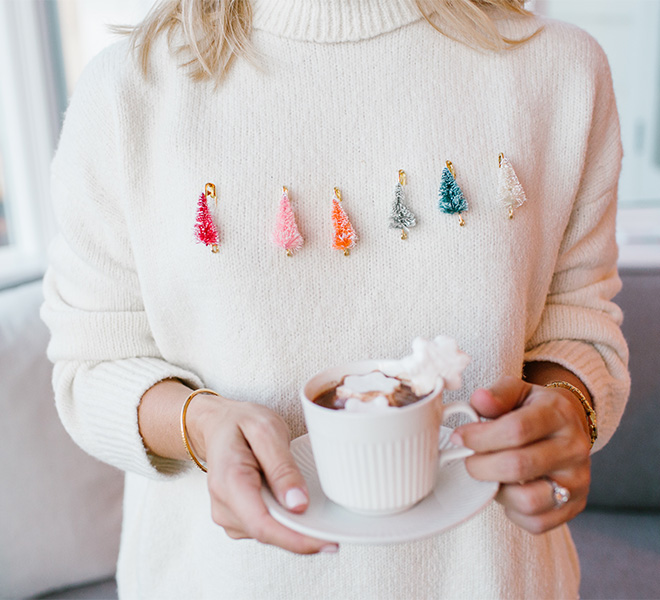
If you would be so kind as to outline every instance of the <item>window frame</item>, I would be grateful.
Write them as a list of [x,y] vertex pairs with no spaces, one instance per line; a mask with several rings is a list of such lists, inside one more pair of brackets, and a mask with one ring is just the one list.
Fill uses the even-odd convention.
[[40,278],[45,272],[47,247],[57,231],[50,201],[50,165],[59,133],[62,110],[62,95],[55,76],[58,57],[56,44],[52,44],[53,18],[51,3],[35,0],[12,0],[0,2],[0,80],[2,87],[0,98],[0,114],[6,198],[5,207],[8,224],[10,244],[0,248],[0,289]]
[[[6,199],[5,207],[10,236],[10,245],[0,247],[0,289],[42,277],[47,265],[47,247],[57,231],[50,200],[50,167],[68,98],[57,0],[0,0],[0,140],[3,153]],[[619,224],[617,236],[620,246],[619,267],[660,267],[660,235],[654,223],[660,223],[660,193],[653,194],[656,198],[647,197],[656,182],[636,173],[641,185],[632,194],[634,198],[622,198],[618,215]],[[643,122],[647,131],[656,133],[658,147],[654,150],[660,155],[660,76],[656,75],[657,83],[641,82],[636,85],[652,91],[651,98],[639,88],[635,90],[634,116],[629,117],[637,123]],[[648,149],[640,156],[635,147],[634,160],[647,171],[652,150]],[[658,27],[657,17],[660,13],[660,7],[655,7],[652,18],[643,22],[644,32],[651,33],[651,27]],[[656,40],[653,46],[655,54],[650,63],[660,66],[660,41]],[[529,8],[541,9],[545,3],[559,0],[539,0]],[[623,197],[631,186],[623,184]],[[650,64],[644,67],[648,76]],[[146,6],[153,0],[143,0]],[[640,12],[636,16],[639,25]]]
[[[590,32],[603,46],[608,55],[614,78],[615,91],[622,124],[622,137],[624,152],[622,175],[619,181],[619,203],[617,217],[617,239],[619,246],[619,269],[644,269],[660,267],[660,35],[660,4],[638,0],[629,0],[624,4],[616,0],[608,0],[599,4],[602,0],[536,0],[532,6],[539,14],[574,23]],[[622,37],[600,36],[603,28],[619,28]],[[636,75],[629,78],[624,70],[635,64]],[[618,44],[615,56],[612,52],[614,42]]]

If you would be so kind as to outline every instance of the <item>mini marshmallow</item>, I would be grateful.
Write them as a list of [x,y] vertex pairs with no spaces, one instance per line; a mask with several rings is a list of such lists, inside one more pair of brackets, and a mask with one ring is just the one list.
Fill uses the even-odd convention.
[[361,400],[358,398],[352,397],[347,400],[344,409],[349,412],[380,412],[388,410],[396,410],[396,408],[389,405],[388,399],[385,396],[379,395],[368,401]]

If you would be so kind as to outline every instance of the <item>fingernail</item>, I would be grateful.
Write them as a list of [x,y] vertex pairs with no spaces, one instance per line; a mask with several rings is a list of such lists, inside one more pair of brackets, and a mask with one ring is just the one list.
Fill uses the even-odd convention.
[[289,509],[294,509],[306,504],[307,504],[307,496],[301,489],[297,488],[293,488],[288,490],[285,496],[285,506]]
[[461,447],[465,446],[462,438],[460,434],[456,432],[455,432],[450,435],[449,441],[453,444],[457,446]]
[[334,544],[330,544],[323,546],[319,551],[319,553],[337,553],[339,548],[338,545]]

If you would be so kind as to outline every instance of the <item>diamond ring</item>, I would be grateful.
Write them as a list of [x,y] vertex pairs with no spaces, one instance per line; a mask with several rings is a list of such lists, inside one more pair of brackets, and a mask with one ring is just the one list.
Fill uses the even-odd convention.
[[554,509],[559,509],[570,500],[570,493],[568,489],[560,485],[555,481],[546,476],[546,479],[552,487],[552,497],[554,504]]

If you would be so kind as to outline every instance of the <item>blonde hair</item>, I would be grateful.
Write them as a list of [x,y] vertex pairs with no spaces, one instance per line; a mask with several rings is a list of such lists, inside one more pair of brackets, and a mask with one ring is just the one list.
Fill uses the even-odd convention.
[[519,39],[512,39],[500,34],[493,16],[531,16],[531,12],[525,9],[525,0],[415,0],[417,7],[422,15],[437,31],[451,38],[475,47],[496,51],[514,48],[532,38],[540,30],[537,30],[530,35]]
[[[252,26],[252,9],[250,0],[162,0],[154,6],[141,23],[132,28],[115,27],[115,32],[129,34],[134,49],[137,53],[143,70],[146,75],[151,44],[158,35],[166,33],[171,48],[175,34],[180,33],[182,43],[175,51],[185,56],[183,65],[189,67],[192,80],[213,80],[220,83],[237,57],[245,58],[256,64],[258,56],[250,41]],[[532,14],[524,8],[525,0],[414,0],[421,15],[441,34],[476,47],[496,51],[512,48],[527,41],[539,31],[520,39],[510,39],[500,34],[493,16],[497,14],[508,16],[528,16]]]

